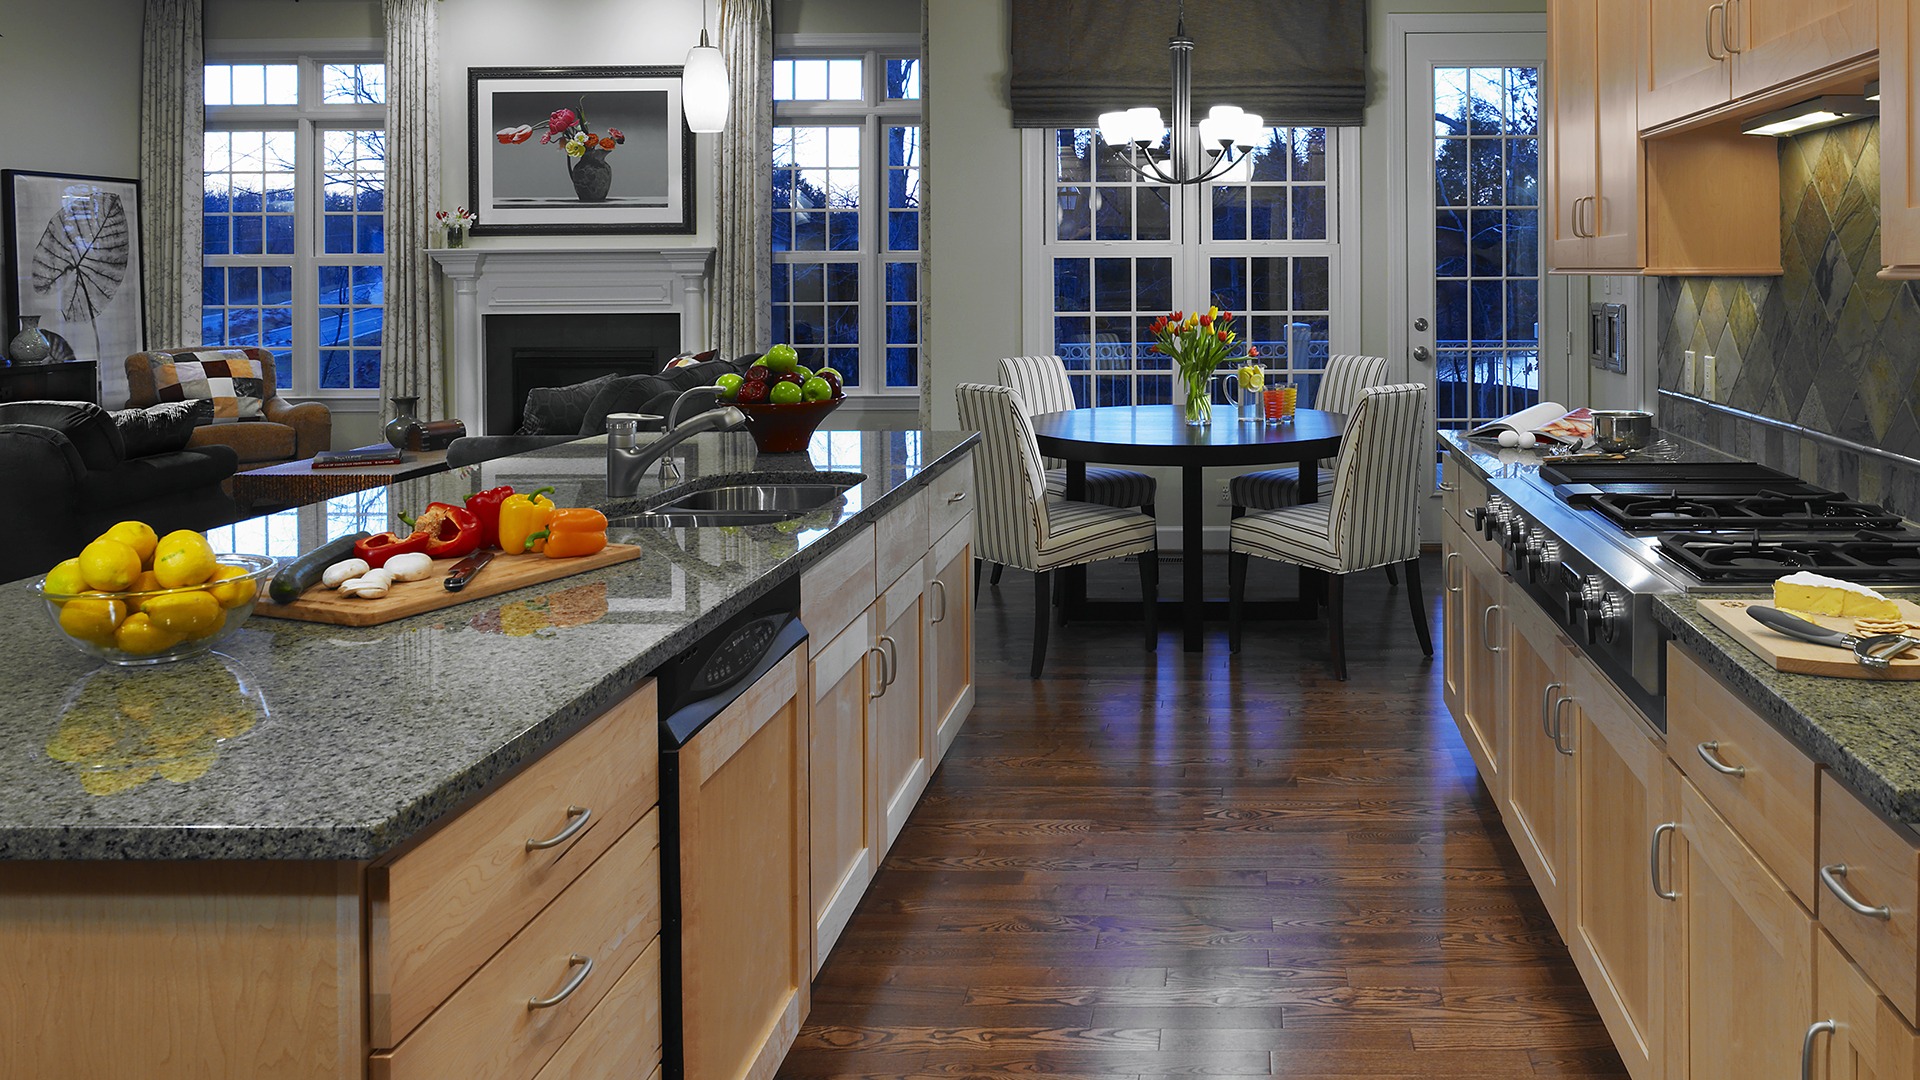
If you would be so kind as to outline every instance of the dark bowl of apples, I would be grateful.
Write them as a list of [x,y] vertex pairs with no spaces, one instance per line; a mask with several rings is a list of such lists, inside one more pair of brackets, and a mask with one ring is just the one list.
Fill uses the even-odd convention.
[[806,451],[813,434],[827,416],[841,404],[842,398],[782,404],[769,403],[751,404],[735,401],[732,405],[745,415],[747,429],[762,453],[793,453]]
[[722,388],[723,399],[745,414],[747,428],[762,453],[804,453],[815,430],[845,397],[841,375],[827,367],[816,373],[797,366],[795,349],[783,344],[774,346],[743,375],[723,374],[716,384]]

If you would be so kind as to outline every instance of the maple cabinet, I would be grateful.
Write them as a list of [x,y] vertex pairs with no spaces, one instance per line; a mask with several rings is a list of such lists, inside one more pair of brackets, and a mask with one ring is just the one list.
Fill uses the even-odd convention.
[[1645,0],[1648,30],[1638,104],[1640,129],[1647,130],[1762,93],[1873,55],[1880,39],[1877,0]]
[[1552,213],[1547,255],[1550,267],[1557,271],[1636,271],[1644,265],[1642,185],[1643,161],[1638,137],[1637,58],[1645,28],[1639,7],[1602,4],[1602,0],[1552,0],[1549,6],[1549,58],[1545,74],[1549,83],[1548,194]]
[[1564,713],[1573,699],[1570,669],[1577,658],[1572,645],[1532,604],[1521,601],[1510,605],[1506,641],[1508,739],[1503,811],[1509,833],[1551,917],[1564,935],[1568,930],[1568,888],[1571,852],[1571,823],[1574,806],[1573,762],[1575,732],[1568,730]]
[[1506,776],[1503,759],[1507,728],[1504,650],[1506,589],[1504,576],[1475,548],[1469,547],[1460,557],[1460,577],[1462,678],[1461,707],[1455,714],[1460,733],[1495,801],[1505,800]]
[[1920,57],[1920,7],[1911,0],[1882,0],[1880,7],[1880,80],[1881,250],[1883,278],[1920,278],[1920,110],[1915,107],[1916,82],[1914,65]]

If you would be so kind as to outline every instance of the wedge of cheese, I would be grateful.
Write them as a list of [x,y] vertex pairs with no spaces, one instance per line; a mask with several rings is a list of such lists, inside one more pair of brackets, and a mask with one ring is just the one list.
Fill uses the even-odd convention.
[[1803,571],[1777,579],[1773,586],[1774,606],[1787,610],[1809,614],[1854,617],[1898,618],[1902,614],[1894,602],[1865,586]]

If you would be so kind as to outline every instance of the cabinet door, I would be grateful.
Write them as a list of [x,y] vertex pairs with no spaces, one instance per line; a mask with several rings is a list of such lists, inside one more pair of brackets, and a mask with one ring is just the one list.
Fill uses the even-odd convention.
[[1595,188],[1584,226],[1589,235],[1589,268],[1635,270],[1645,265],[1643,155],[1638,133],[1639,59],[1645,49],[1647,27],[1642,7],[1608,1],[1596,32],[1596,115],[1594,119]]
[[1871,981],[1854,965],[1824,931],[1815,933],[1816,963],[1814,1024],[1810,1076],[1819,1080],[1914,1080],[1917,1052],[1920,1048],[1920,1039],[1879,994]]
[[703,729],[681,752],[678,779],[681,848],[682,1032],[685,1076],[726,1080],[771,1077],[793,1042],[809,1007],[812,927],[809,898],[807,668],[804,650],[795,650]]
[[1914,64],[1920,59],[1920,8],[1904,0],[1882,0],[1879,6],[1880,31],[1881,133],[1881,227],[1882,277],[1920,278],[1920,111],[1913,96],[1920,84],[1915,78]]
[[879,862],[877,736],[870,707],[883,668],[875,641],[872,611],[863,611],[849,626],[814,653],[811,664],[811,705],[808,718],[812,949],[812,972],[817,973],[875,874]]
[[1638,121],[1642,131],[1727,102],[1731,85],[1729,54],[1725,50],[1725,19],[1728,0],[1644,0],[1647,12],[1647,37],[1638,103]]
[[1505,694],[1502,635],[1505,616],[1503,605],[1505,578],[1476,551],[1462,554],[1464,684],[1461,708],[1455,714],[1456,723],[1488,789],[1497,801],[1505,797],[1505,780],[1502,761],[1505,744]]
[[1526,597],[1515,594],[1509,608],[1512,620],[1506,637],[1508,688],[1507,709],[1509,742],[1506,758],[1506,798],[1503,805],[1509,833],[1549,914],[1563,934],[1567,931],[1570,820],[1573,808],[1571,755],[1573,731],[1565,730],[1564,712],[1574,694],[1562,672],[1571,660],[1571,646]]
[[1674,837],[1681,941],[1673,951],[1669,975],[1677,989],[1677,1016],[1683,1018],[1676,1036],[1678,1064],[1687,1080],[1749,1080],[1796,1075],[1813,992],[1813,923],[1806,911],[1684,777],[1678,778],[1680,827]]
[[1588,197],[1596,194],[1597,160],[1596,122],[1598,115],[1597,0],[1551,0],[1548,9],[1549,58],[1543,74],[1549,83],[1550,123],[1546,129],[1548,170],[1546,191],[1552,213],[1547,253],[1550,270],[1589,268],[1592,257],[1585,223]]
[[1465,633],[1466,607],[1464,580],[1466,559],[1470,557],[1464,532],[1458,524],[1449,519],[1443,522],[1443,578],[1444,584],[1442,637],[1443,691],[1444,703],[1456,721],[1465,714],[1464,691],[1467,648]]
[[926,786],[932,769],[932,726],[925,699],[925,673],[926,592],[923,588],[924,570],[918,563],[898,579],[877,601],[879,632],[877,642],[885,656],[880,694],[872,705],[877,734],[878,798],[882,816],[882,853],[894,841]]
[[[1731,0],[1728,10],[1733,20],[1729,37],[1737,52],[1732,64],[1732,95],[1737,99],[1873,53],[1878,46],[1877,0]],[[1890,4],[1904,4],[1906,0],[1885,0]]]
[[[1663,1074],[1667,1025],[1667,937],[1672,903],[1656,896],[1655,887],[1671,889],[1671,881],[1650,881],[1649,846],[1665,817],[1667,769],[1663,753],[1639,715],[1583,657],[1575,657],[1568,680],[1574,697],[1563,718],[1572,731],[1575,805],[1572,813],[1577,871],[1572,875],[1571,932],[1566,935],[1570,953],[1628,1070],[1635,1080],[1653,1080]],[[1663,854],[1661,873],[1670,880],[1669,860]]]
[[934,762],[944,756],[974,704],[974,610],[972,597],[971,544],[973,521],[971,514],[963,516],[937,541],[927,565],[933,576],[928,580],[927,679],[932,706]]

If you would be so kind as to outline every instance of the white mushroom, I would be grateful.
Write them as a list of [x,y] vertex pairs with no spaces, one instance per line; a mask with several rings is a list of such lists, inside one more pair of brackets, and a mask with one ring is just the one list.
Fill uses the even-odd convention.
[[370,568],[366,561],[358,558],[351,558],[332,564],[323,572],[322,583],[327,589],[338,589],[343,583],[366,574]]
[[424,552],[410,552],[394,556],[387,561],[383,569],[391,572],[395,581],[411,581],[424,579],[431,576],[433,559]]
[[345,582],[340,587],[340,593],[358,598],[378,598],[384,596],[389,590],[394,579],[393,573],[384,568],[367,570],[364,575]]

